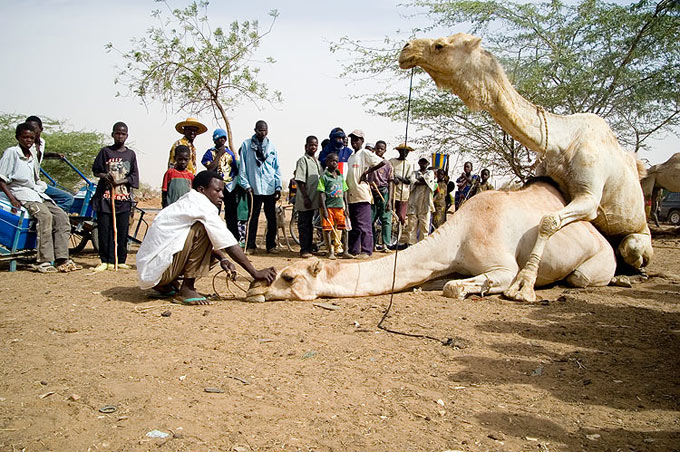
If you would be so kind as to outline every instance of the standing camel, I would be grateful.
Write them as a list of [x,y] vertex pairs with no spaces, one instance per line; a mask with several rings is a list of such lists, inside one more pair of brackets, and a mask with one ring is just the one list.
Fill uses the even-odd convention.
[[680,153],[675,153],[665,162],[660,164],[654,165],[647,170],[647,174],[641,181],[642,188],[644,193],[645,199],[651,199],[651,213],[657,227],[659,227],[658,214],[657,216],[658,207],[660,202],[659,195],[661,189],[665,189],[671,192],[680,192]]
[[564,208],[546,214],[539,222],[539,232],[529,259],[505,293],[510,299],[535,301],[534,287],[540,262],[546,245],[551,236],[568,224],[580,220],[591,221],[604,235],[619,243],[618,250],[625,262],[637,269],[647,265],[653,253],[644,207],[644,199],[639,181],[643,166],[632,154],[622,150],[610,128],[602,118],[593,114],[556,115],[548,112],[524,98],[513,88],[501,66],[492,55],[481,47],[481,39],[461,32],[450,37],[435,39],[416,39],[406,44],[399,57],[400,68],[405,69],[420,66],[432,77],[438,87],[451,90],[472,110],[486,110],[504,130],[529,149],[538,154],[539,161],[538,174],[548,176],[557,182],[568,203]]

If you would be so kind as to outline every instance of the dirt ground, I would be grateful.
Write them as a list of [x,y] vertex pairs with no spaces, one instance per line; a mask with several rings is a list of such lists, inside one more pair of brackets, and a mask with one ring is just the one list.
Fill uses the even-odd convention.
[[[99,261],[91,251],[75,257],[87,269],[71,274],[38,274],[23,270],[9,274],[6,265],[0,268],[0,451],[298,451],[401,451],[680,451],[680,237],[671,236],[655,240],[655,257],[649,269],[650,279],[630,288],[611,287],[576,290],[558,286],[537,292],[544,301],[536,304],[515,303],[496,296],[453,301],[427,290],[396,294],[387,325],[397,330],[430,335],[450,344],[392,334],[376,328],[390,297],[326,300],[340,308],[330,311],[308,302],[245,303],[235,299],[216,300],[208,307],[184,307],[153,298],[137,287],[135,270],[95,274],[89,269]],[[253,255],[255,265],[283,267],[298,257],[287,252],[277,256]],[[210,278],[199,280],[198,289],[206,294],[214,293]],[[217,279],[217,291],[227,296],[225,281]],[[169,435],[165,438],[146,437],[153,429]],[[116,407],[114,413],[99,412],[106,404]]]

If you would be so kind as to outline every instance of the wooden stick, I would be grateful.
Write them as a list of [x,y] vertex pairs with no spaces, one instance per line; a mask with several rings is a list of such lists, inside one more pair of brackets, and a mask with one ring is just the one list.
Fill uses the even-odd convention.
[[115,192],[116,190],[114,184],[111,187],[111,205],[113,225],[114,252],[114,271],[118,271],[118,259],[117,250],[118,246],[117,231],[117,226],[115,204]]

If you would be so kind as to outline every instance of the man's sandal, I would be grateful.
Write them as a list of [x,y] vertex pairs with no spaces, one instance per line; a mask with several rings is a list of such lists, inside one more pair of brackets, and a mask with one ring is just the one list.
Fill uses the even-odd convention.
[[69,272],[80,270],[84,267],[78,265],[70,259],[69,259],[57,267],[57,269],[60,272],[68,273]]
[[44,263],[37,264],[33,264],[29,267],[33,270],[42,273],[56,273],[58,270],[51,263],[47,262],[42,262]]
[[202,304],[201,301],[207,301],[206,297],[193,297],[191,298],[185,298],[187,299],[179,298],[173,298],[171,301],[172,303],[190,306],[198,305]]

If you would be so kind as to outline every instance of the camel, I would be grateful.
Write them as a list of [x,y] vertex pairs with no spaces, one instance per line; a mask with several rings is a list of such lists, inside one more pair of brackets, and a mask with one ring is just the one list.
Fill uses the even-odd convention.
[[626,263],[637,269],[647,265],[653,254],[650,232],[646,220],[643,196],[639,180],[645,168],[631,153],[622,151],[614,134],[603,119],[593,114],[558,115],[549,113],[525,99],[513,88],[501,66],[492,55],[481,47],[481,39],[461,32],[450,37],[435,39],[416,39],[406,44],[399,57],[399,64],[402,69],[420,66],[432,77],[438,87],[451,90],[473,111],[486,110],[502,129],[538,155],[537,175],[546,175],[555,180],[568,201],[567,205],[554,212],[547,212],[539,223],[539,232],[530,257],[505,294],[514,300],[535,301],[534,287],[540,262],[549,238],[566,225],[579,220],[591,221],[603,234],[619,244],[618,251]]
[[657,227],[659,227],[657,212],[659,201],[658,197],[661,189],[665,189],[671,192],[680,192],[680,153],[674,153],[666,162],[652,166],[647,170],[647,174],[641,181],[641,183],[645,199],[651,199],[651,213]]
[[[443,296],[460,299],[469,294],[499,294],[508,288],[522,265],[527,261],[538,232],[538,224],[542,216],[565,206],[564,198],[552,183],[537,181],[518,191],[486,191],[470,199],[442,226],[421,242],[398,253],[394,291],[400,291],[419,285],[428,280],[454,274],[472,276],[468,278],[448,281],[443,288]],[[322,261],[313,259],[299,261],[281,270],[270,287],[258,281],[252,283],[245,300],[253,302],[280,300],[312,300],[318,297],[357,297],[383,294],[391,292],[395,253],[373,261],[351,262]],[[611,245],[589,222],[573,222],[556,233],[547,246],[538,273],[536,283],[541,286],[565,279],[571,285],[578,287],[607,285],[613,276],[616,266],[616,259]]]

